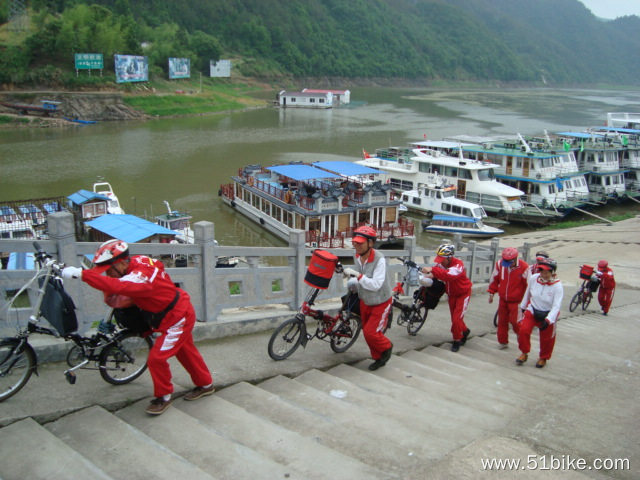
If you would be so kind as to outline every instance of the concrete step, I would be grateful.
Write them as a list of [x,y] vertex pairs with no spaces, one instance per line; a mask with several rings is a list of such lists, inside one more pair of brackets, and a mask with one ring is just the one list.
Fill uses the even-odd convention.
[[[96,466],[115,478],[125,478],[129,480],[147,480],[151,478],[181,478],[209,480],[216,477],[214,472],[210,475],[188,461],[100,407],[90,407],[61,418],[44,427],[86,458],[90,458]],[[178,436],[189,434],[178,430],[172,433]]]
[[[505,375],[505,368],[493,368],[495,369],[479,370],[465,378],[466,385],[476,392],[480,389],[486,390],[495,391],[499,399],[513,405],[518,405],[536,395],[540,390],[543,379],[533,382],[529,379],[517,374],[517,372],[513,375]],[[402,356],[420,364],[433,364],[433,357],[421,352],[412,351]],[[551,387],[558,391],[565,389],[556,384]]]
[[[499,413],[504,414],[506,409],[510,406],[517,407],[521,405],[522,397],[519,397],[511,395],[505,396],[504,393],[493,388],[487,389],[486,385],[478,384],[476,376],[470,376],[452,381],[441,389],[437,390],[438,394],[455,401],[462,395],[471,398],[476,408],[483,410],[485,406],[490,406],[490,408],[485,409],[491,413]],[[434,374],[433,368],[426,365],[422,362],[416,362],[404,356],[397,359],[393,366],[404,371],[408,379],[410,374],[413,377],[417,377],[421,379],[430,379]]]
[[[245,382],[218,391],[208,402],[184,402],[178,407],[224,436],[268,456],[278,463],[291,466],[311,479],[335,479],[352,480],[356,478],[387,479],[393,476],[353,457],[350,448],[335,450],[319,442],[317,438],[308,436],[306,431],[299,433],[296,428],[288,429],[285,423],[271,420],[276,416],[262,415],[262,408],[254,408],[251,399],[252,392],[256,391],[262,399],[265,395],[274,396]],[[287,420],[291,409],[285,408],[284,415]]]
[[327,373],[355,384],[366,391],[376,395],[382,403],[384,398],[388,398],[413,410],[422,412],[427,423],[437,423],[447,430],[458,430],[461,421],[465,423],[465,432],[472,434],[480,434],[487,426],[486,418],[476,415],[476,409],[471,406],[453,403],[431,392],[419,390],[415,388],[395,383],[380,376],[373,375],[366,370],[346,365],[340,365],[330,369]]
[[382,416],[401,423],[409,428],[419,430],[433,439],[432,443],[445,453],[452,449],[457,448],[465,444],[464,436],[452,434],[452,427],[459,424],[459,419],[455,419],[449,426],[442,424],[439,416],[423,403],[411,402],[410,399],[394,398],[385,393],[375,392],[333,375],[313,369],[295,378],[296,381],[302,383],[351,406],[366,411],[371,415]]
[[[159,443],[205,471],[210,472],[220,479],[243,479],[252,480],[258,478],[305,478],[304,474],[291,467],[279,464],[267,457],[233,440],[226,438],[218,433],[211,427],[204,424],[194,417],[177,408],[169,408],[160,419],[148,415],[143,411],[147,401],[142,401],[117,412],[117,416]],[[215,406],[207,396],[200,403],[213,409],[215,414]],[[181,399],[175,399],[174,404],[188,403]]]
[[315,441],[285,428],[222,398],[223,390],[208,398],[206,402],[177,402],[176,406],[224,438],[255,451],[284,466],[288,466],[304,474],[305,478],[314,479],[332,478],[346,480],[357,478],[389,478],[375,469],[344,454],[330,449]]
[[[419,428],[407,427],[406,422],[394,419],[387,415],[374,415],[362,407],[354,408],[354,405],[340,400],[325,392],[284,376],[279,376],[261,383],[259,387],[278,395],[288,401],[300,404],[306,409],[324,417],[331,421],[342,425],[353,434],[366,436],[372,439],[378,438],[385,449],[400,457],[407,456],[410,452],[415,459],[437,459],[444,453],[441,447],[435,444],[434,439],[431,434]],[[421,420],[414,418],[415,424]],[[412,411],[409,415],[413,417]]]
[[[221,396],[259,415],[269,419],[283,426],[315,440],[319,443],[337,451],[346,452],[351,456],[382,471],[389,476],[395,476],[418,469],[420,473],[426,468],[427,458],[419,458],[410,451],[403,451],[383,440],[388,431],[374,429],[379,418],[371,418],[362,426],[356,424],[349,416],[337,418],[321,414],[303,404],[296,403],[260,388],[243,382],[221,391]],[[357,409],[351,408],[355,415]]]
[[[500,425],[505,415],[513,412],[515,408],[502,402],[497,402],[494,393],[487,391],[479,391],[475,394],[470,394],[470,389],[466,387],[464,380],[456,385],[442,385],[429,379],[421,369],[419,364],[398,358],[396,362],[390,362],[383,368],[377,370],[374,374],[400,384],[413,387],[430,393],[453,403],[461,404],[474,409],[476,415],[483,415]],[[356,366],[364,367],[363,363]]]
[[66,480],[70,478],[105,480],[118,478],[109,475],[32,419],[27,418],[0,429],[0,450],[3,460],[0,470],[1,478],[5,480]]

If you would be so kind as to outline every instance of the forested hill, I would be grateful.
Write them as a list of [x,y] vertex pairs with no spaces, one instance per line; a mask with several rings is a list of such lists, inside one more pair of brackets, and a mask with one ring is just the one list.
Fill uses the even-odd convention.
[[[270,77],[281,75],[312,77],[343,77],[474,80],[560,84],[640,84],[640,17],[630,16],[608,21],[597,18],[577,0],[130,0],[31,0],[31,4],[56,14],[52,18],[64,19],[72,7],[78,10],[78,4],[101,5],[113,13],[120,36],[127,44],[112,47],[120,53],[144,53],[158,69],[165,68],[167,56],[189,56],[196,67],[205,71],[209,61],[199,62],[197,56],[232,58],[245,75]],[[96,48],[90,36],[72,40],[72,48],[78,52]],[[105,61],[115,51],[105,51]],[[33,35],[44,35],[46,27]],[[31,46],[43,43],[32,39]]]

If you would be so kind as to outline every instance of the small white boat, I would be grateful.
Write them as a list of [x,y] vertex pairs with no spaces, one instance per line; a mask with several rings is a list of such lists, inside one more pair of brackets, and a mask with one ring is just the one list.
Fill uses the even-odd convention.
[[459,233],[464,236],[475,237],[492,237],[504,233],[504,230],[484,224],[482,220],[477,218],[471,217],[444,215],[434,215],[431,220],[424,219],[422,223],[423,231],[431,233]]
[[482,220],[488,216],[483,207],[478,204],[457,198],[456,195],[456,186],[445,182],[438,181],[437,183],[425,184],[420,184],[416,190],[401,191],[403,203],[407,209],[423,214],[430,218],[434,215],[440,214],[447,215],[475,217]]
[[111,186],[108,182],[97,182],[93,184],[93,192],[104,196],[108,198],[109,200],[107,207],[107,213],[112,214],[125,214],[124,210],[121,208],[118,197],[115,194]]

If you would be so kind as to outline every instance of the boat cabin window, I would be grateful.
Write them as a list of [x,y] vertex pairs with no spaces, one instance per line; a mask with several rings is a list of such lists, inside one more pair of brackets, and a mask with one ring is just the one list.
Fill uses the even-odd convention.
[[473,214],[472,216],[479,218],[480,218],[486,215],[481,207],[473,209]]
[[455,197],[455,191],[453,190],[447,190],[442,192],[442,197],[445,198],[451,197]]
[[478,170],[478,179],[481,181],[490,181],[495,179],[495,177],[493,169],[480,169],[482,170]]
[[446,176],[457,177],[458,175],[458,170],[456,167],[452,167],[446,166],[444,172]]
[[413,200],[413,204],[417,205],[421,205],[421,199],[419,197],[415,197],[411,200]]

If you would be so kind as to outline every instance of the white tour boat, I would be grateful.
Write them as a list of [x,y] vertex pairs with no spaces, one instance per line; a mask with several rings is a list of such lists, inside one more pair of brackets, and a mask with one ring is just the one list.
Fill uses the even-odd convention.
[[434,183],[440,176],[449,184],[455,185],[458,197],[480,205],[490,214],[508,214],[520,211],[523,207],[521,196],[525,193],[510,186],[499,183],[496,179],[494,171],[497,165],[487,162],[467,159],[447,153],[447,149],[458,149],[459,144],[454,142],[424,142],[413,143],[414,148],[410,149],[402,148],[378,149],[375,156],[367,156],[355,163],[385,171],[389,174],[391,186],[400,191],[417,189],[418,185]]
[[312,165],[300,163],[263,167],[259,165],[250,165],[240,169],[237,176],[232,177],[233,183],[221,186],[219,193],[225,203],[286,241],[293,230],[305,230],[305,243],[310,247],[333,248],[351,248],[352,230],[363,224],[373,225],[379,232],[379,244],[395,243],[414,234],[414,226],[411,221],[399,217],[400,198],[382,178],[382,172],[350,162],[316,162]]
[[458,233],[464,236],[473,237],[479,237],[490,238],[504,233],[504,230],[484,224],[482,220],[477,218],[471,217],[444,215],[434,215],[432,219],[425,219],[422,224],[423,230],[428,233],[449,233],[451,234]]
[[442,181],[437,181],[437,183],[424,185],[420,184],[416,190],[401,191],[403,203],[409,211],[413,211],[431,217],[436,214],[452,215],[473,217],[480,219],[485,219],[487,215],[483,207],[477,204],[456,198],[456,187],[453,185],[448,185]]

